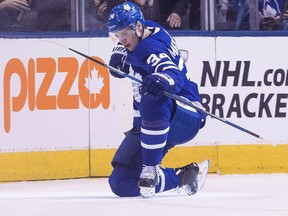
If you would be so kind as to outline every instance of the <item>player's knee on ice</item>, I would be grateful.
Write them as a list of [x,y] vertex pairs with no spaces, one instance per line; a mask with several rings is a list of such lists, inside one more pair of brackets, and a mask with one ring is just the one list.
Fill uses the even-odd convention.
[[132,170],[125,168],[125,165],[121,165],[117,164],[114,168],[110,176],[108,181],[111,189],[114,194],[120,197],[135,197],[140,195],[140,189],[137,185],[138,180],[139,176],[139,171],[136,172]]

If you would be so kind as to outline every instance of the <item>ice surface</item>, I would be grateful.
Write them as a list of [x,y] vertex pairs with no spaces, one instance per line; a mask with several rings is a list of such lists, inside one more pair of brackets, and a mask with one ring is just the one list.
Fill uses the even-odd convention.
[[120,198],[116,196],[111,192],[106,178],[81,179],[67,180],[41,181],[6,183],[0,183],[0,216],[93,216],[152,216],[159,215],[163,216],[208,215],[247,216],[251,215],[256,216],[268,216],[288,215],[288,174],[268,174],[246,175],[219,175],[209,174],[206,179],[206,183],[202,190],[197,194],[193,196],[188,196],[179,194],[175,191],[171,191],[158,194],[154,198],[144,199],[140,197],[134,198]]

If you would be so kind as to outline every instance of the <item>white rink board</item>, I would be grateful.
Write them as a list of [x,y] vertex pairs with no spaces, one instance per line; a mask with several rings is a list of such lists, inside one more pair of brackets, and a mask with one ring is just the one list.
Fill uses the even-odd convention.
[[[210,63],[213,72],[217,61],[220,66],[219,78],[216,86],[212,86],[207,77],[205,84],[200,84],[204,73],[196,82],[199,83],[201,93],[207,94],[212,98],[217,94],[223,95],[225,99],[223,106],[223,116],[228,120],[258,134],[263,137],[276,143],[287,143],[288,138],[287,129],[288,99],[288,93],[287,89],[288,83],[288,65],[285,56],[285,51],[288,47],[287,41],[287,37],[218,37],[216,40],[216,61]],[[257,143],[260,141],[247,134],[240,132],[215,120],[210,120],[202,134],[206,134],[205,138],[211,138],[212,142],[216,137],[206,136],[216,129],[219,138],[218,139],[220,144],[229,144],[233,143],[246,144]],[[199,66],[199,62],[192,62],[192,65]],[[204,71],[203,66],[201,64],[199,70]],[[217,108],[215,114],[220,115]],[[203,62],[208,60],[203,58]],[[212,112],[210,103],[210,111]]]
[[[102,103],[90,109],[84,105],[80,98],[84,97],[83,88],[79,75],[85,59],[65,48],[49,42],[57,42],[89,55],[99,57],[108,64],[113,44],[110,38],[101,38],[37,39],[0,39],[0,47],[8,52],[0,52],[0,152],[7,152],[59,150],[99,148],[117,148],[123,137],[123,132],[130,129],[133,115],[132,106],[131,84],[128,79],[119,80],[109,76],[104,77],[105,94],[109,94],[109,99],[105,107]],[[277,143],[288,143],[287,131],[288,75],[288,66],[285,56],[288,45],[288,39],[284,37],[216,37],[176,37],[180,49],[186,48],[189,52],[189,58],[187,64],[191,78],[199,84],[200,92],[212,100],[219,96],[216,102],[224,98],[226,102],[215,110],[215,115],[220,115],[219,110],[223,112],[226,119]],[[206,125],[195,139],[185,145],[246,144],[258,144],[259,140],[230,126],[209,117]],[[73,102],[78,101],[78,107],[74,104],[67,108],[59,107],[59,103],[66,103],[59,97],[63,82],[68,89],[67,95],[74,97]],[[38,63],[46,58],[52,59],[55,64],[55,68],[49,64],[45,67],[54,75],[50,80],[45,77],[49,72],[39,72]],[[78,72],[68,87],[65,81],[67,73],[60,72],[60,66],[66,68],[74,68]],[[215,67],[218,63],[219,69],[219,78],[216,86],[211,85],[212,78],[208,79],[207,65],[211,67],[210,76],[215,76]],[[14,59],[24,66],[10,71],[11,76],[7,75],[7,63]],[[47,108],[40,108],[36,105],[42,99],[50,101],[57,107]],[[97,82],[90,77],[86,87],[90,89],[90,93],[95,94]],[[60,62],[65,57],[76,63],[74,67]],[[35,96],[27,83],[31,84],[31,79],[35,81]],[[229,76],[227,71],[235,71],[238,65],[239,75]],[[250,117],[244,114],[244,106],[247,113],[254,116]],[[223,74],[226,69],[227,81],[223,78]],[[206,105],[212,110],[212,101]],[[262,99],[262,115],[259,114]],[[7,121],[11,124],[7,131]],[[203,76],[206,72],[205,82]],[[35,80],[30,74],[35,75]],[[227,117],[229,110],[231,115]]]

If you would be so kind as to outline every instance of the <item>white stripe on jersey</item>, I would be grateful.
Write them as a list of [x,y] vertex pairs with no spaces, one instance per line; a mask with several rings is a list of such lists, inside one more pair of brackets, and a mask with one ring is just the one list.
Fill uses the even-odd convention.
[[141,117],[140,112],[139,110],[135,110],[134,108],[134,117]]
[[[178,67],[180,70],[181,72],[183,70],[184,66],[184,62],[182,58],[179,59]],[[188,74],[188,73],[187,72],[187,74]]]
[[141,141],[141,145],[143,148],[152,150],[153,149],[158,149],[163,148],[166,144],[166,140],[164,143],[156,144],[146,144],[142,142]]
[[155,73],[159,72],[163,72],[163,69],[163,68],[162,69],[162,70],[158,70],[159,66],[160,67],[164,67],[167,65],[168,66],[172,65],[176,67],[177,71],[178,70],[180,69],[170,60],[169,60],[162,62],[155,67],[154,72],[157,72]]
[[162,169],[160,167],[159,169],[159,173],[161,181],[160,184],[161,182],[161,186],[159,192],[163,192],[165,188],[165,175]]
[[147,135],[163,135],[167,133],[169,131],[170,127],[165,128],[167,129],[161,130],[150,130],[142,128],[141,127],[141,132]]
[[171,65],[169,66],[163,67],[163,71],[167,70],[168,69],[172,69],[170,68],[178,70],[180,69],[176,67],[177,66]]
[[[180,106],[185,109],[193,112],[197,112],[198,111],[194,108],[183,103],[179,101],[176,101],[176,103]],[[186,101],[194,104],[192,105],[194,105],[201,108],[202,107],[203,109],[203,106],[197,101],[190,101],[184,97],[183,96],[179,96],[182,98],[186,100],[188,100]]]

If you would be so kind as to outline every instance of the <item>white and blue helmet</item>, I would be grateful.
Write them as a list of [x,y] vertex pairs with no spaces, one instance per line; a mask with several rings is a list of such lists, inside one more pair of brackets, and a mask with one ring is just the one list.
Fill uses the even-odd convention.
[[129,26],[130,27],[135,31],[136,27],[136,22],[139,21],[144,25],[145,22],[144,17],[139,7],[134,4],[131,2],[125,2],[114,7],[109,14],[108,19],[107,25],[109,32],[115,32],[125,28]]

